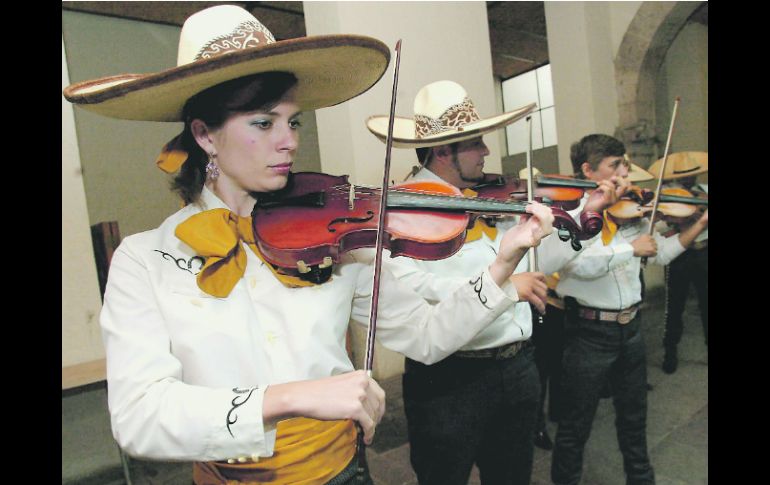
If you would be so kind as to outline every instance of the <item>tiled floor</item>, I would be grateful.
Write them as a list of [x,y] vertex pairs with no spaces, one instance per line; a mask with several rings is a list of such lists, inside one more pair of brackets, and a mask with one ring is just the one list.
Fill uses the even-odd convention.
[[[649,395],[648,444],[658,485],[699,485],[708,483],[708,359],[694,297],[690,296],[686,310],[684,335],[679,347],[680,367],[674,375],[666,375],[661,371],[663,326],[662,317],[662,291],[649,294],[642,319],[648,354],[648,379],[653,388]],[[106,395],[103,385],[94,385],[75,392],[62,393],[62,485],[117,485],[126,483],[118,449],[111,436],[106,408]],[[366,450],[372,475],[377,485],[412,485],[417,483],[409,463],[409,446],[407,441],[399,376],[381,383],[388,394],[388,411],[378,429],[375,443]],[[583,485],[621,485],[625,482],[615,432],[613,407],[610,399],[603,399],[600,404],[585,453]],[[158,462],[128,459],[132,485],[191,485],[190,464]],[[551,453],[536,448],[532,485],[550,484]],[[475,469],[468,484],[479,484],[478,473]],[[549,423],[550,436],[554,437],[556,429],[554,424]]]

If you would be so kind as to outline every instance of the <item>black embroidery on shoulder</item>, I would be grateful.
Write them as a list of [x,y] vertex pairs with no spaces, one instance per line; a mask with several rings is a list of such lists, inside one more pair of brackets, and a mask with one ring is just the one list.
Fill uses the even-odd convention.
[[[226,422],[227,428],[232,437],[234,438],[230,425],[235,423],[237,420],[237,415],[232,418],[231,420],[231,416],[236,409],[247,402],[253,393],[259,387],[255,387],[250,389],[240,389],[236,387],[231,390],[235,393],[240,395],[234,397],[231,403],[233,407],[230,410],[227,415]],[[242,394],[248,394],[242,401],[238,402],[239,398],[243,397]]]
[[476,292],[480,302],[481,302],[484,307],[491,310],[492,308],[486,305],[488,298],[481,294],[483,287],[483,274],[482,272],[476,280],[469,281],[469,284],[474,285],[474,291]]
[[[205,259],[200,256],[194,256],[188,261],[183,258],[176,258],[172,255],[163,251],[155,249],[157,250],[153,250],[162,254],[163,258],[174,262],[179,269],[186,271],[196,276],[200,271],[205,263]],[[194,261],[197,261],[199,266],[196,272],[192,272],[192,266]]]

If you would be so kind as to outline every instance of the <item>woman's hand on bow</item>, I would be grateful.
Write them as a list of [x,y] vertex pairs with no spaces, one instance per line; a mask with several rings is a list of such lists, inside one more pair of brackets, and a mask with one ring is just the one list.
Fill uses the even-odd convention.
[[363,369],[326,378],[270,385],[265,392],[263,407],[263,421],[268,422],[299,416],[322,420],[352,419],[360,424],[364,433],[364,442],[368,445],[372,443],[376,426],[380,421],[385,411],[385,391]]

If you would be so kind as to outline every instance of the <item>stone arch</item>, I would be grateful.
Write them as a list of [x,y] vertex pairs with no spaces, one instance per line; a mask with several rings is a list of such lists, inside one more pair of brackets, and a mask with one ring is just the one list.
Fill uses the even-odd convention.
[[618,104],[619,124],[616,134],[626,145],[632,157],[636,155],[638,161],[649,163],[649,156],[656,141],[655,132],[655,83],[657,74],[670,46],[691,15],[701,6],[704,2],[667,2],[647,1],[642,4],[629,25],[619,47],[614,63]]

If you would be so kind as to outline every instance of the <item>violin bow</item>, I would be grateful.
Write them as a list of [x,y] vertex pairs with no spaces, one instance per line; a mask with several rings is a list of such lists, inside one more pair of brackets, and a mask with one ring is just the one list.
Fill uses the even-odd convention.
[[[528,149],[526,158],[527,168],[527,186],[528,202],[534,202],[534,180],[532,162],[532,116],[527,116],[526,120],[528,128]],[[532,272],[539,272],[539,267],[536,248],[533,247],[529,249],[529,270]],[[538,323],[542,325],[543,323],[543,316],[538,311]]]
[[[653,201],[653,206],[648,231],[648,235],[652,236],[654,232],[655,217],[657,212],[662,186],[663,179],[666,167],[673,131],[680,101],[680,97],[678,95],[675,99],[666,143],[665,147],[663,160],[657,182],[657,185]],[[644,256],[641,261],[642,267],[646,266],[647,260],[647,256]]]
[[[388,191],[388,184],[390,169],[392,145],[392,139],[400,59],[401,39],[399,39],[395,47],[396,55],[391,102],[387,135],[385,164],[380,199],[380,209],[378,221],[378,229],[375,248],[374,273],[369,322],[364,362],[364,369],[370,378],[372,374],[373,360],[375,345],[375,340],[382,257],[385,229],[385,220]],[[359,429],[357,448],[358,458],[358,479],[363,479],[365,451],[365,445],[363,441],[363,432]]]

